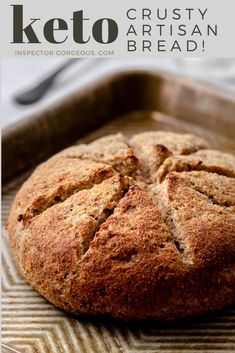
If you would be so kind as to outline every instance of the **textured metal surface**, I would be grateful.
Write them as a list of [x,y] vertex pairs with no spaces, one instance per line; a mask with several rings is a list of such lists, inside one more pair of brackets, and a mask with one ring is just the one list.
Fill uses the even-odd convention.
[[45,300],[26,283],[19,274],[13,262],[8,246],[7,236],[4,226],[9,212],[9,208],[16,191],[25,177],[25,175],[3,188],[2,207],[2,218],[3,222],[2,239],[3,254],[2,259],[2,353],[107,353],[142,353],[171,353],[175,352],[194,353],[212,353],[235,352],[235,311],[234,307],[206,317],[188,320],[172,324],[142,323],[129,324],[100,320],[90,321],[76,318],[56,308]]

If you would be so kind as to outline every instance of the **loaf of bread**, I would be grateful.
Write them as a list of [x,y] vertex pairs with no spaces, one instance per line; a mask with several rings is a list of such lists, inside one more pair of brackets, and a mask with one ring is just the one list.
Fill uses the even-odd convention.
[[235,302],[235,157],[229,154],[211,150],[205,141],[193,135],[157,131],[138,134],[128,140],[121,134],[104,137],[89,144],[74,146],[63,151],[38,166],[16,195],[8,221],[8,226],[10,245],[19,269],[28,282],[51,303],[70,312],[82,315],[106,315],[125,320],[141,319],[172,320],[182,317],[216,310]]

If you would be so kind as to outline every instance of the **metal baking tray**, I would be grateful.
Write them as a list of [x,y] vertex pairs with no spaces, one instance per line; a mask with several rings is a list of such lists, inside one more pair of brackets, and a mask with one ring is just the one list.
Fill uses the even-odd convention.
[[39,353],[170,353],[174,352],[195,353],[219,353],[235,351],[235,306],[231,307],[216,313],[166,324],[151,322],[126,323],[100,319],[93,320],[75,317],[58,309],[44,299],[29,286],[19,274],[13,262],[9,251],[6,231],[4,227],[14,195],[35,165],[57,151],[76,142],[89,142],[104,135],[120,131],[128,136],[134,133],[149,130],[161,130],[194,133],[207,139],[213,147],[235,153],[235,98],[227,92],[219,93],[215,87],[208,87],[198,82],[169,74],[135,70],[108,75],[98,82],[84,87],[59,103],[24,120],[5,130],[2,135],[3,165],[2,216],[3,226],[2,235],[2,353]]

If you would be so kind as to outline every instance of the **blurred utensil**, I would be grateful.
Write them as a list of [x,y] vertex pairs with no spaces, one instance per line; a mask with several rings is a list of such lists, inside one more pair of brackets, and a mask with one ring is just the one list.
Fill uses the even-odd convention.
[[67,60],[63,63],[63,64],[54,71],[48,75],[44,79],[39,82],[38,82],[25,91],[19,94],[18,94],[14,97],[14,101],[22,105],[27,105],[32,104],[38,101],[46,94],[53,84],[58,75],[70,66],[79,60],[84,60],[82,59],[76,58],[72,58]]

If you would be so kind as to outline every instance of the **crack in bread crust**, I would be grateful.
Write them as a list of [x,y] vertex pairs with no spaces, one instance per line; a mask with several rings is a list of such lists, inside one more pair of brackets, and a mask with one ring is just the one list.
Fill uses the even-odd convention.
[[[76,193],[85,189],[89,189],[114,175],[114,171],[110,166],[86,160],[78,164],[77,169],[80,165],[80,169],[75,170],[71,168],[70,173],[59,170],[56,176],[53,175],[46,180],[39,180],[41,171],[40,169],[35,171],[31,178],[33,179],[33,184],[26,182],[18,195],[15,202],[17,205],[17,210],[18,214],[17,218],[18,222],[23,221],[24,226],[25,225],[38,215],[43,213],[49,208],[64,201]],[[52,163],[52,167],[58,167],[65,165],[65,169],[67,164],[68,163],[60,158],[55,160],[55,163]],[[27,197],[22,200],[21,197],[26,192]],[[47,188],[47,182],[52,185]]]
[[193,262],[192,258],[188,253],[186,250],[186,238],[182,237],[179,232],[175,223],[173,214],[174,210],[171,204],[168,199],[168,194],[167,186],[166,182],[161,189],[160,191],[157,187],[157,190],[155,192],[155,202],[157,206],[157,207],[160,211],[162,218],[172,235],[172,239],[171,241],[179,255],[180,255],[182,262],[184,262],[188,264],[192,264]]
[[159,168],[155,176],[156,180],[161,183],[166,177],[170,172],[179,172],[204,171],[210,173],[214,173],[232,178],[235,178],[235,166],[234,157],[228,154],[212,150],[200,150],[195,153],[185,156],[175,156],[167,158]]
[[138,164],[139,162],[132,148],[128,143],[122,134],[119,134],[107,136],[99,139],[87,145],[83,145],[73,146],[59,153],[58,156],[74,159],[85,159],[96,162],[103,163],[111,166],[115,171],[124,175],[133,176],[137,170],[139,166]]
[[[90,236],[89,241],[84,243],[83,246],[84,251],[83,252],[83,257],[89,249],[91,243],[94,238],[99,231],[101,227],[104,223],[108,221],[109,217],[113,214],[115,210],[118,206],[120,202],[125,196],[129,190],[130,186],[132,182],[131,178],[125,177],[121,177],[123,176],[119,175],[120,191],[114,196],[113,201],[110,205],[109,207],[104,208],[104,209],[100,216],[96,226],[91,237]],[[93,219],[96,220],[96,219],[93,215]]]
[[176,155],[188,155],[195,152],[198,150],[208,147],[207,146],[206,142],[202,139],[198,137],[188,134],[181,135],[169,132],[170,133],[165,133],[161,131],[154,132],[146,132],[135,135],[130,141],[130,145],[134,150],[137,156],[140,161],[140,174],[142,174],[150,183],[155,181],[154,176],[159,168],[169,156]]
[[223,203],[218,202],[212,195],[208,195],[208,193],[207,193],[201,189],[197,187],[193,187],[195,191],[205,196],[206,196],[209,201],[210,202],[214,205],[221,207],[224,207],[229,208],[233,206],[235,205],[231,205],[229,201],[227,201]]
[[180,177],[189,182],[192,188],[198,192],[206,196],[212,204],[222,207],[225,207],[232,211],[235,204],[235,178],[231,178],[226,176],[219,175],[216,173],[210,173],[203,171],[194,171],[190,172],[184,172],[180,173]]
[[[10,243],[21,271],[34,288],[56,305],[74,313],[106,313],[122,318],[143,318],[151,316],[162,319],[175,318],[193,313],[198,313],[228,304],[234,297],[234,272],[229,271],[235,259],[235,227],[234,223],[235,197],[235,158],[228,154],[207,149],[207,145],[202,139],[170,133],[154,132],[137,135],[128,142],[121,134],[106,137],[87,145],[74,146],[56,155],[40,166],[26,182],[16,196],[8,222]],[[220,278],[226,289],[218,298],[214,307],[205,303],[208,292],[212,289],[209,299],[217,296],[221,289],[218,285],[217,273],[224,273]],[[200,303],[200,288],[197,284],[207,271],[211,273],[205,293],[201,294],[205,301]],[[150,296],[157,298],[151,302]],[[168,301],[162,299],[169,296]]]
[[[53,284],[57,282],[57,290],[59,287],[60,297],[64,295],[64,291],[62,278],[68,282],[73,274],[79,275],[80,262],[88,250],[92,240],[100,228],[101,224],[105,223],[126,193],[127,193],[131,182],[131,178],[117,174],[109,178],[87,190],[82,190],[61,203],[57,204],[53,207],[49,208],[37,217],[33,218],[20,235],[18,243],[14,244],[14,240],[10,232],[10,241],[18,255],[17,257],[24,276],[31,282],[33,282],[35,288],[50,300],[46,292],[48,287],[48,281]],[[41,280],[35,280],[35,272],[42,278],[47,278],[47,281]],[[63,307],[64,299],[60,298],[56,304]],[[30,261],[33,257],[34,261]]]
[[[183,244],[184,253],[183,254],[187,259],[191,259],[193,266],[203,266],[207,267],[214,266],[216,262],[224,261],[224,266],[233,261],[235,254],[234,243],[235,239],[234,209],[220,206],[213,204],[204,193],[209,190],[210,184],[214,178],[214,182],[221,183],[220,181],[228,178],[215,175],[211,178],[211,174],[203,173],[202,178],[208,177],[204,181],[205,183],[203,192],[199,193],[192,185],[186,172],[182,177],[180,173],[174,172],[168,175],[164,182],[157,187],[161,212],[167,221],[170,229],[174,223],[173,232],[180,245]],[[209,255],[212,246],[216,245],[218,250]],[[227,258],[220,257],[219,253],[223,254],[227,252]],[[232,253],[225,248],[229,245],[230,242]],[[196,175],[192,172],[191,177]],[[226,194],[224,199],[226,201]]]

